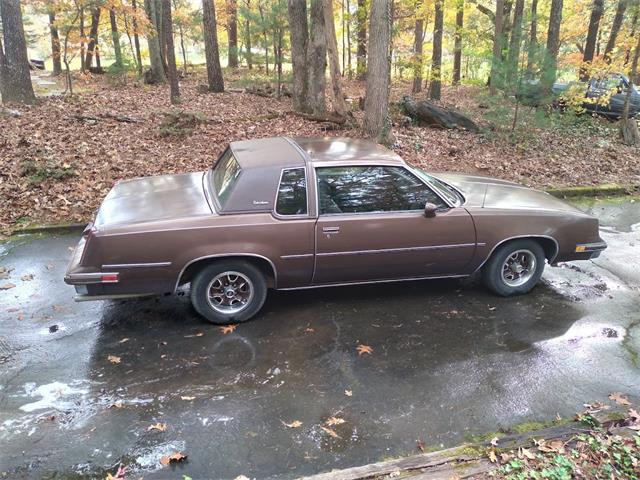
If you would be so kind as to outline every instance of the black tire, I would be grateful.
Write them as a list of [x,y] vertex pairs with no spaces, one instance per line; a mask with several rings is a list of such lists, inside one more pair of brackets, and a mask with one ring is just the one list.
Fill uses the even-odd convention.
[[[191,283],[190,297],[192,304],[197,312],[211,323],[222,325],[247,321],[255,315],[262,307],[265,301],[267,293],[266,279],[260,270],[248,262],[232,260],[221,260],[204,267],[194,278]],[[237,284],[249,286],[243,292],[237,291],[247,297],[245,305],[234,297],[235,307],[231,305],[222,305],[215,299],[209,299],[209,292],[216,277],[222,276],[220,281],[216,281],[216,285],[223,285],[226,278],[225,273],[239,273]],[[221,301],[228,301],[225,294],[220,296]],[[243,277],[250,282],[243,282]],[[250,288],[251,294],[246,293]],[[232,285],[229,281],[228,288]],[[215,303],[218,308],[213,307]]]
[[[484,284],[493,292],[501,296],[508,297],[528,293],[538,282],[543,272],[545,265],[545,252],[539,243],[531,239],[520,239],[507,242],[496,249],[483,267],[482,276]],[[508,260],[513,254],[516,258],[511,263],[517,268],[528,263],[524,260],[535,259],[535,264],[533,269],[524,274],[512,271],[510,267],[505,267]],[[504,278],[506,276],[520,277],[512,279]],[[516,255],[516,251],[521,253]]]

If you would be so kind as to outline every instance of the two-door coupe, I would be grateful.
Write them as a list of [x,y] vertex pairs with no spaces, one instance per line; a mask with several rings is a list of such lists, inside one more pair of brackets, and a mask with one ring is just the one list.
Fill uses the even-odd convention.
[[181,285],[189,283],[192,303],[201,315],[213,323],[243,322],[257,313],[264,303],[268,288],[284,290],[372,282],[468,276],[480,270],[487,287],[503,297],[529,292],[538,281],[546,263],[594,258],[607,244],[599,237],[598,220],[551,196],[510,182],[462,174],[429,174],[411,167],[393,152],[368,141],[342,138],[270,138],[232,142],[210,170],[204,172],[150,177],[119,182],[106,196],[93,223],[87,226],[70,262],[64,281],[76,287],[78,301],[172,293]]

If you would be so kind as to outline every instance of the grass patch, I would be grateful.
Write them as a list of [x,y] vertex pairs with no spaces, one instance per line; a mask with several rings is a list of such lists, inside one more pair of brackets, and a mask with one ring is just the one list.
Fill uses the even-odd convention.
[[66,164],[59,165],[49,160],[42,161],[31,159],[25,159],[20,162],[19,169],[20,176],[27,177],[29,183],[38,184],[48,179],[61,180],[78,175],[72,165]]

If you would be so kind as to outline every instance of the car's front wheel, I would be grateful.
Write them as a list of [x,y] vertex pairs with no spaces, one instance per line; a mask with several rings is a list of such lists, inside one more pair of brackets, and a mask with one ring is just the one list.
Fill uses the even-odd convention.
[[521,239],[508,242],[498,248],[484,266],[482,272],[483,280],[486,286],[495,293],[502,296],[512,296],[527,293],[536,285],[542,275],[545,265],[545,256],[544,251],[540,244],[534,240],[528,239]]
[[191,283],[191,301],[196,311],[210,322],[217,324],[239,323],[250,319],[260,310],[266,300],[267,287],[264,275],[254,266],[248,262],[223,260],[209,265],[201,270],[195,277]]

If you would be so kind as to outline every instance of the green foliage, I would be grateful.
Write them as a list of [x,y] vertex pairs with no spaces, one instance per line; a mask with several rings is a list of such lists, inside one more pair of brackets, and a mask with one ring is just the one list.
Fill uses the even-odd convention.
[[23,177],[28,177],[29,183],[38,184],[48,179],[58,180],[62,180],[66,178],[72,177],[77,175],[76,171],[71,165],[67,164],[59,165],[50,160],[45,160],[25,159],[19,163],[19,174]]

